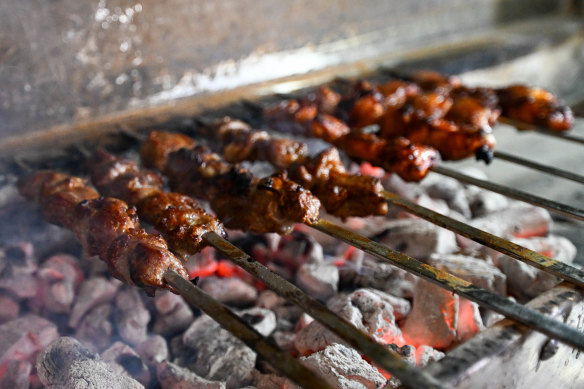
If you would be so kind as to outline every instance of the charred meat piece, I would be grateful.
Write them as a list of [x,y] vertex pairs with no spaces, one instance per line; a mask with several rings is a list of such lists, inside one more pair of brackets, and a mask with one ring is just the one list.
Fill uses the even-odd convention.
[[87,187],[83,179],[49,171],[41,171],[19,180],[19,190],[23,196],[40,204],[47,221],[73,230],[84,249],[91,255],[97,255],[108,264],[108,268],[113,276],[126,283],[144,288],[146,292],[152,295],[157,288],[173,289],[164,282],[164,273],[171,268],[185,278],[188,278],[187,272],[180,260],[169,251],[165,240],[158,236],[148,234],[140,227],[135,209],[118,199],[101,197],[92,189]]
[[[337,149],[331,148],[322,152],[314,157],[307,157],[307,144],[287,139],[275,138],[263,131],[255,131],[244,122],[226,117],[216,123],[201,130],[205,136],[215,137],[219,142],[226,159],[235,162],[263,160],[270,162],[275,168],[286,168],[291,179],[297,182],[317,196],[327,211],[332,214],[343,218],[353,216],[383,215],[387,213],[387,203],[382,194],[383,189],[378,179],[366,176],[348,173],[342,163]],[[247,148],[257,151],[250,153],[229,153],[240,145],[239,139],[249,139],[259,139]],[[254,133],[262,136],[254,137]]]
[[[317,220],[320,202],[311,192],[290,180],[282,173],[277,173],[263,179],[259,179],[243,168],[226,162],[217,154],[202,146],[197,146],[190,149],[185,148],[169,153],[163,171],[169,177],[171,185],[178,191],[208,201],[214,211],[227,227],[259,233],[269,232],[286,233],[291,231],[296,222],[313,222]],[[152,164],[151,156],[160,155],[161,151],[156,149],[160,147],[168,147],[172,134],[155,134],[150,136],[143,148],[151,152],[142,154],[145,164]],[[158,142],[163,137],[166,142]]]
[[158,173],[140,169],[137,163],[117,157],[102,150],[97,150],[87,162],[92,174],[92,180],[101,193],[114,197],[120,198],[137,207],[139,216],[165,234],[174,251],[182,255],[197,253],[206,246],[203,235],[211,230],[221,236],[226,235],[222,225],[217,218],[205,212],[203,208],[195,201],[189,197],[178,193],[170,193],[163,190],[163,179]]
[[574,121],[574,117],[571,109],[567,106],[563,105],[554,95],[547,91],[539,88],[530,88],[524,85],[514,85],[509,87],[496,89],[503,115],[512,119],[526,123],[546,127],[554,131],[565,131],[570,129]]
[[343,96],[336,110],[337,116],[343,120],[352,128],[360,128],[374,124],[382,117],[385,111],[385,98],[383,94],[366,81],[359,81],[354,86],[352,90],[347,94]]

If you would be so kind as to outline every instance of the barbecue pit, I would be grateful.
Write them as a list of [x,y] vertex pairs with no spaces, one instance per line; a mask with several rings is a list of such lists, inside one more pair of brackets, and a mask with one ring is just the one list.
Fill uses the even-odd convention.
[[[406,70],[430,67],[450,73],[461,73],[464,81],[470,83],[507,83],[511,81],[525,81],[553,89],[573,102],[578,101],[577,85],[568,85],[578,81],[576,66],[571,61],[567,66],[558,58],[579,57],[582,40],[579,23],[558,15],[559,20],[539,19],[507,26],[507,30],[486,31],[483,45],[476,39],[467,47],[459,42],[437,56],[435,49],[426,49],[414,54],[382,55],[351,65],[338,65],[314,73],[235,89],[176,101],[174,99],[200,90],[175,87],[138,103],[139,108],[127,112],[127,100],[105,108],[100,114],[73,124],[65,122],[48,128],[32,124],[30,128],[43,129],[19,136],[9,130],[16,127],[17,120],[8,121],[8,134],[0,144],[0,148],[6,155],[6,171],[27,166],[59,166],[75,174],[79,169],[78,162],[84,159],[83,149],[93,149],[97,143],[112,149],[124,150],[136,143],[133,135],[161,125],[178,130],[192,126],[194,114],[217,116],[225,114],[254,119],[248,104],[237,103],[241,98],[257,100],[260,96],[276,92],[295,93],[299,87],[308,87],[338,76],[355,76],[377,68],[370,78],[384,78],[384,68]],[[449,353],[446,358],[429,366],[426,370],[446,384],[454,384],[458,387],[476,387],[494,376],[501,377],[501,385],[532,386],[543,383],[541,377],[568,385],[578,376],[581,368],[575,351],[562,345],[550,359],[540,358],[542,348],[549,343],[544,335],[530,332],[521,338],[518,334],[525,330],[509,323],[505,323],[487,330]],[[581,305],[579,292],[568,285],[564,285],[540,296],[530,305],[554,314],[574,327],[580,326]],[[521,180],[521,189],[577,207],[582,194],[578,184],[558,184],[559,191],[553,192],[554,186],[545,184],[540,172]],[[573,157],[568,152],[537,154],[539,162],[570,170],[579,156],[577,145],[554,139],[563,151],[573,147]],[[518,134],[509,129],[502,129],[497,134],[500,149],[516,151],[514,142],[532,137],[535,141],[524,147],[530,151],[543,139],[553,141],[544,135]],[[508,186],[518,179],[506,168],[491,176]],[[573,237],[581,234],[581,224],[566,222],[559,227]],[[549,71],[542,72],[540,67],[530,64],[552,61]],[[490,47],[495,40],[509,37],[516,39],[510,44],[498,43]],[[60,145],[49,152],[40,152],[49,142]],[[541,36],[554,44],[540,50]],[[65,117],[57,115],[49,118],[50,123],[56,124]],[[583,133],[579,122],[571,134],[577,136]],[[97,9],[111,10],[104,1]],[[530,54],[517,56],[518,47]],[[272,95],[259,102],[282,98]],[[534,38],[532,34],[542,26],[546,26]],[[474,161],[461,164],[478,166]],[[244,60],[242,74],[248,65]],[[564,364],[577,367],[565,369]],[[105,112],[121,109],[120,113]],[[526,153],[525,158],[534,157]]]

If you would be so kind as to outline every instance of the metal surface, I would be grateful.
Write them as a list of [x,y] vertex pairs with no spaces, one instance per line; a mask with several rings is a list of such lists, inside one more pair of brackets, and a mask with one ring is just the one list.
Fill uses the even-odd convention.
[[222,237],[213,232],[209,232],[204,235],[205,240],[239,266],[261,281],[269,288],[300,307],[311,316],[361,352],[378,365],[399,379],[407,386],[413,388],[438,388],[442,385],[431,376],[424,374],[409,365],[394,352],[382,346],[366,334],[358,330],[352,325],[331,311],[327,307],[257,261]]
[[164,276],[164,280],[179,292],[182,297],[192,306],[204,312],[232,334],[242,341],[280,372],[296,383],[306,388],[321,389],[321,388],[332,389],[333,387],[313,372],[304,366],[287,352],[280,349],[273,342],[268,340],[237,315],[187,280],[182,277],[172,270],[167,270]]
[[559,214],[572,218],[584,221],[584,210],[550,200],[534,195],[525,192],[511,187],[494,183],[493,182],[479,179],[463,174],[442,166],[435,166],[430,169],[437,173],[456,179],[461,182],[477,186],[503,195],[514,199],[522,201],[544,208],[553,212]]
[[571,346],[584,350],[584,333],[517,303],[508,298],[497,295],[491,292],[475,286],[470,283],[443,271],[434,268],[406,255],[390,249],[363,236],[346,230],[322,219],[321,220],[311,226],[318,230],[352,245],[383,260],[461,296],[475,302],[484,308],[490,309],[516,321],[526,325],[540,332]]
[[389,203],[399,207],[415,215],[423,218],[433,223],[507,255],[535,267],[582,287],[584,287],[584,271],[524,247],[502,238],[426,208],[390,192],[384,191],[384,196]]
[[584,183],[584,176],[553,167],[545,165],[522,158],[516,156],[505,152],[499,151],[494,151],[494,157],[499,159],[518,164],[524,166],[546,173],[550,174],[554,176],[564,178],[576,182],[580,183]]

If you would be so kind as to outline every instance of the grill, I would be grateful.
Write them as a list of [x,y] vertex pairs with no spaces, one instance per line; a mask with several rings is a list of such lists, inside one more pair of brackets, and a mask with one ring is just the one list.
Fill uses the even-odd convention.
[[[568,383],[577,378],[582,368],[576,349],[584,350],[584,336],[581,331],[582,296],[578,286],[584,285],[584,272],[431,210],[390,192],[384,192],[385,197],[390,204],[482,244],[562,278],[564,282],[523,306],[476,287],[463,280],[427,266],[414,259],[324,220],[317,221],[312,227],[434,283],[509,318],[486,330],[448,353],[446,357],[422,370],[410,367],[394,352],[389,351],[336,315],[316,300],[262,265],[240,249],[212,232],[204,236],[206,241],[252,275],[336,333],[368,358],[394,375],[409,387],[475,387],[489,383],[494,375],[502,378],[494,385],[519,387],[542,386],[543,381]],[[346,66],[330,68],[311,74],[244,87],[177,102],[171,105],[141,109],[134,112],[108,115],[78,124],[59,126],[28,135],[7,137],[0,144],[4,156],[3,167],[8,181],[24,170],[50,167],[76,174],[85,174],[80,162],[85,160],[88,152],[99,146],[119,153],[135,150],[145,131],[161,126],[175,130],[197,134],[197,118],[220,117],[226,114],[244,119],[262,126],[255,109],[283,97],[280,93],[305,94],[297,89],[339,77],[366,73],[371,80],[387,78],[387,63],[399,71],[430,67],[449,72],[473,70],[462,75],[465,81],[474,82],[522,66],[522,60],[503,62],[503,70],[479,67],[493,65],[493,59],[474,45],[458,54],[458,49],[435,57],[433,50],[423,51],[422,56],[399,63],[378,59]],[[174,273],[168,272],[165,278],[187,301],[208,314],[276,367],[280,372],[304,387],[323,388],[327,385],[218,302]],[[459,167],[477,163],[468,161],[463,163],[443,164],[432,169],[437,173],[543,207],[557,214],[573,234],[580,234],[584,211],[569,203],[572,199],[564,197],[564,201],[551,201],[542,190],[525,186],[523,191],[516,190],[512,185],[476,179],[459,172]],[[550,167],[551,162],[533,163],[537,156],[522,158],[515,154],[496,151],[495,159],[528,166],[536,170],[536,181],[540,181],[542,172],[582,183],[582,176],[560,168]],[[583,141],[581,120],[577,120],[576,129],[567,135],[557,135],[538,128],[542,137],[554,137],[572,146]],[[558,52],[572,51],[581,44],[581,37],[571,31],[569,37]],[[4,206],[5,221],[28,217]],[[517,142],[534,135],[510,133],[505,134]],[[49,150],[41,150],[53,142],[59,146]],[[502,45],[494,52],[505,53],[506,46]],[[562,363],[570,363],[570,369],[563,369]],[[342,85],[343,79],[332,82]],[[3,186],[9,191],[12,183]],[[507,122],[518,127],[523,124]]]

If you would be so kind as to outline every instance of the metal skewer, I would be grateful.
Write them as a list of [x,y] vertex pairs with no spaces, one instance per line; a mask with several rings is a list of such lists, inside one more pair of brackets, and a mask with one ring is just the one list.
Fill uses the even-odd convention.
[[259,333],[242,319],[219,302],[185,279],[173,270],[167,270],[163,279],[171,286],[177,290],[188,303],[206,313],[223,327],[250,347],[273,366],[292,380],[303,387],[317,389],[324,388],[330,389],[334,388],[313,372],[304,366],[295,358],[278,347]]
[[399,207],[415,215],[423,218],[433,223],[507,255],[579,286],[584,287],[584,271],[514,243],[506,239],[502,238],[426,208],[390,192],[384,191],[384,196],[389,203]]
[[584,333],[540,313],[532,310],[507,298],[478,287],[470,283],[443,271],[434,268],[406,255],[390,249],[363,236],[349,231],[324,220],[320,220],[310,226],[318,230],[350,244],[383,260],[399,267],[441,287],[477,303],[485,308],[498,312],[509,318],[526,325],[540,332],[578,349],[584,350]]
[[521,122],[511,119],[504,117],[499,117],[498,122],[510,125],[520,130],[525,130],[534,131],[541,134],[552,137],[576,143],[584,144],[584,137],[580,137],[569,133],[553,131],[545,128],[539,127],[526,123]]
[[574,181],[580,183],[584,183],[584,176],[553,167],[545,165],[522,158],[500,151],[495,151],[494,156],[495,158],[518,164],[524,166],[546,173],[559,177]]
[[430,169],[437,173],[454,178],[462,182],[480,187],[503,195],[512,198],[532,204],[562,215],[584,221],[584,210],[550,200],[537,196],[506,186],[493,183],[489,181],[479,179],[463,174],[442,166],[435,166]]

